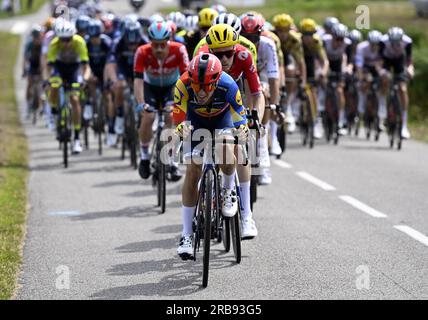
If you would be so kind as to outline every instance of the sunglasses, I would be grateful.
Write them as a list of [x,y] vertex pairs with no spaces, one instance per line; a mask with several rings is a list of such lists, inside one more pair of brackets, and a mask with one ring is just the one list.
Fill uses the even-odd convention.
[[67,43],[71,41],[73,39],[70,37],[66,38],[60,38],[60,41],[63,42]]
[[338,37],[334,39],[338,42],[343,42],[344,40],[344,38],[340,37]]
[[210,92],[215,90],[217,86],[217,82],[213,82],[205,84],[197,83],[196,84],[193,80],[190,85],[191,85],[192,90],[197,93],[202,90],[205,92]]
[[230,58],[234,56],[235,52],[235,50],[227,50],[229,51],[223,51],[212,52],[210,53],[214,54],[220,61],[224,55],[225,56],[230,59]]
[[260,40],[260,35],[258,34],[244,34],[242,35],[250,41],[254,43],[258,43]]
[[152,42],[151,44],[153,48],[158,48],[163,49],[167,47],[167,42],[159,42],[161,43]]
[[211,27],[202,27],[204,28],[200,28],[200,30],[206,33],[206,31],[207,33],[210,28]]
[[302,35],[305,36],[312,36],[316,33],[314,32],[303,32]]

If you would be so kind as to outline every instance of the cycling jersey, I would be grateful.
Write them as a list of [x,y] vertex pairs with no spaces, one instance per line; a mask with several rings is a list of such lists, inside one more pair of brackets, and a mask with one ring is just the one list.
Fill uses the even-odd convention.
[[109,54],[111,49],[112,41],[107,35],[101,34],[100,39],[101,41],[99,45],[94,45],[88,38],[87,43],[88,51],[91,70],[97,78],[102,79],[105,65],[107,61],[107,58]]
[[355,65],[359,68],[366,68],[373,67],[375,66],[377,62],[381,61],[382,58],[378,47],[376,50],[373,50],[368,41],[365,41],[358,44],[357,47],[355,61]]
[[68,45],[68,47],[65,47],[58,37],[55,37],[50,44],[47,55],[47,62],[51,64],[58,62],[62,64],[67,64],[86,63],[89,61],[88,50],[84,39],[80,36],[74,35],[71,40],[71,44]]
[[279,70],[278,57],[276,51],[275,43],[270,39],[264,36],[261,36],[258,46],[258,53],[257,68],[261,81],[267,82],[270,78],[279,79]]
[[[284,41],[281,41],[281,48],[284,55],[285,59],[287,59],[287,56],[290,55],[296,60],[301,60],[303,57],[303,51],[301,38],[301,34],[297,32],[291,30],[288,34],[288,38]],[[287,63],[285,60],[285,64],[287,65]]]
[[315,77],[315,60],[318,59],[323,60],[327,60],[327,58],[324,47],[323,48],[323,43],[321,39],[317,34],[313,34],[310,41],[302,41],[302,45],[307,74],[308,79]]
[[51,42],[55,37],[55,33],[52,29],[44,34],[42,46],[42,55],[47,55],[49,47],[49,46]]
[[[113,63],[117,64],[118,70],[118,75],[120,80],[133,79],[134,75],[134,69],[135,51],[131,50],[128,46],[123,38],[118,38],[113,42],[112,49],[109,55],[107,62],[109,63]],[[147,41],[144,39],[140,42],[139,46],[147,44]]]
[[268,30],[263,30],[265,31],[262,31],[261,35],[266,37],[274,41],[276,49],[279,65],[280,66],[284,65],[284,55],[281,48],[281,41],[277,35],[273,32]]
[[[256,47],[251,41],[244,37],[240,35],[239,38],[239,44],[240,44],[249,50],[252,55],[253,59],[253,62],[256,63],[257,61],[257,51]],[[195,56],[200,47],[206,44],[206,37],[202,38],[196,46],[194,52],[193,51],[193,56]]]
[[168,55],[163,62],[158,61],[153,54],[152,46],[149,43],[138,48],[135,56],[134,71],[136,78],[144,79],[144,81],[151,85],[162,87],[173,86],[179,78],[181,74],[185,72],[189,64],[189,60],[186,48],[183,44],[169,40],[169,50]]
[[41,74],[41,68],[40,61],[42,48],[42,44],[36,44],[31,40],[25,45],[24,54],[25,60],[29,62],[29,73],[32,75],[36,75]]
[[389,39],[387,35],[384,35],[381,42],[381,51],[382,57],[393,60],[405,57],[406,62],[408,65],[412,63],[412,39],[405,34],[401,40],[396,47]]
[[[201,104],[197,102],[195,95],[190,85],[191,81],[187,72],[185,72],[176,83],[174,95],[174,108],[173,115],[174,123],[178,124],[185,120],[191,121],[193,128],[219,129],[236,127],[242,124],[246,124],[246,113],[238,87],[233,78],[223,71],[219,80],[218,85],[213,94],[211,100],[208,104]],[[228,125],[223,127],[222,125]]]
[[[253,62],[251,54],[243,45],[237,44],[235,48],[235,52],[233,64],[231,68],[227,73],[237,82],[243,75],[248,82],[250,89],[251,95],[256,95],[261,93],[261,86],[259,77],[257,73],[257,69]],[[203,45],[197,53],[209,53],[209,49],[208,45]]]
[[334,72],[342,72],[342,63],[344,53],[348,57],[348,61],[350,61],[351,53],[351,46],[352,42],[348,38],[344,38],[344,40],[339,46],[335,47],[333,45],[334,40],[332,35],[328,34],[323,37],[324,46],[330,65],[330,69]]

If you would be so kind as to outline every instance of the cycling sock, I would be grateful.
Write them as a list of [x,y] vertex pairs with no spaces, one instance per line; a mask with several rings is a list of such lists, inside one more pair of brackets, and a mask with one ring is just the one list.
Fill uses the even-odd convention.
[[325,110],[325,90],[319,87],[318,93],[317,95],[317,99],[318,111],[321,112]]
[[406,127],[407,129],[407,124],[408,112],[407,110],[403,110],[403,114],[402,119],[403,123],[403,127]]
[[189,236],[193,234],[193,230],[192,226],[193,222],[193,217],[196,206],[191,207],[187,207],[183,205],[182,208],[182,219],[183,227],[182,236]]
[[250,183],[249,181],[247,182],[241,182],[240,185],[240,192],[241,200],[243,208],[242,216],[242,220],[244,220],[252,218],[252,214],[250,200]]
[[340,110],[339,113],[339,122],[338,120],[339,127],[343,127],[343,126],[345,122],[345,112],[344,110]]
[[78,128],[75,127],[74,134],[74,140],[79,140],[80,131],[80,127]]
[[115,118],[113,117],[108,117],[107,121],[108,123],[108,130],[110,134],[115,134],[114,126],[115,120]]
[[358,112],[361,114],[365,113],[364,112],[364,106],[365,108],[367,94],[363,92],[359,91],[358,92]]
[[125,107],[121,106],[117,108],[117,116],[119,117],[123,117],[124,115],[124,108]]
[[223,173],[223,187],[227,189],[233,189],[235,186],[235,174],[229,175],[225,175],[227,174]]
[[140,146],[141,150],[140,154],[141,158],[141,160],[148,160],[150,159],[149,150],[149,145],[147,144],[142,144],[141,142]]
[[278,126],[276,122],[272,120],[271,119],[269,123],[270,125],[270,134],[272,143],[272,145],[274,141],[277,141],[277,130]]

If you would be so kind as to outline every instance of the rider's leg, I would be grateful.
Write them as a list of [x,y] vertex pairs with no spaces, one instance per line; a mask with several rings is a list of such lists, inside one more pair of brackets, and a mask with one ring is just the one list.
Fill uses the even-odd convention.
[[403,124],[402,133],[401,133],[403,138],[408,139],[410,138],[410,133],[407,126],[408,118],[408,114],[409,102],[407,86],[406,82],[401,82],[399,88],[399,93],[403,108],[402,121]]
[[379,118],[386,119],[387,113],[387,104],[386,97],[390,82],[390,74],[385,69],[380,75],[380,86],[377,94],[378,96],[379,108],[378,115],[379,113]]
[[196,164],[192,162],[186,166],[186,172],[182,189],[182,219],[183,227],[182,236],[189,235],[193,234],[192,227],[192,222],[194,211],[196,207],[198,196],[198,182],[200,178],[201,174],[201,165]]
[[114,108],[116,113],[115,124],[115,133],[118,134],[123,134],[124,126],[124,93],[126,86],[127,88],[127,84],[126,80],[119,80],[113,85],[114,99]]
[[338,122],[339,128],[343,128],[344,127],[346,123],[345,110],[345,105],[344,86],[344,82],[342,81],[341,80],[336,89],[336,93],[338,98],[339,108],[339,124]]
[[139,129],[139,133],[141,149],[141,159],[144,160],[149,160],[150,158],[149,149],[149,145],[153,135],[152,128],[153,123],[155,118],[155,113],[151,112],[143,111],[143,114],[141,118],[141,123]]
[[72,120],[74,127],[74,140],[80,140],[79,138],[81,126],[81,110],[80,97],[78,93],[79,92],[72,92],[74,93],[70,96],[70,100],[72,108]]
[[31,96],[33,83],[34,83],[32,75],[28,75],[27,80],[26,96],[27,108],[27,116],[29,117],[31,110],[31,103],[30,99],[32,98]]

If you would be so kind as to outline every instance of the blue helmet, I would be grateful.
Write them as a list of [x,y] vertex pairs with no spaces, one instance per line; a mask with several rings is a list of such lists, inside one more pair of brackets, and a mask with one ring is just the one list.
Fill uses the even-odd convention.
[[87,29],[91,20],[91,19],[89,16],[85,15],[80,15],[76,20],[75,24],[78,33],[85,32],[87,32]]
[[165,22],[154,22],[149,26],[148,31],[148,35],[150,39],[150,40],[161,41],[169,39],[171,35],[171,30],[167,23]]
[[127,43],[131,43],[134,44],[139,43],[142,41],[143,37],[142,31],[140,23],[131,21],[130,21],[125,24],[124,30],[123,37]]
[[99,37],[104,31],[104,26],[102,22],[98,20],[91,20],[87,29],[87,32],[90,37]]

